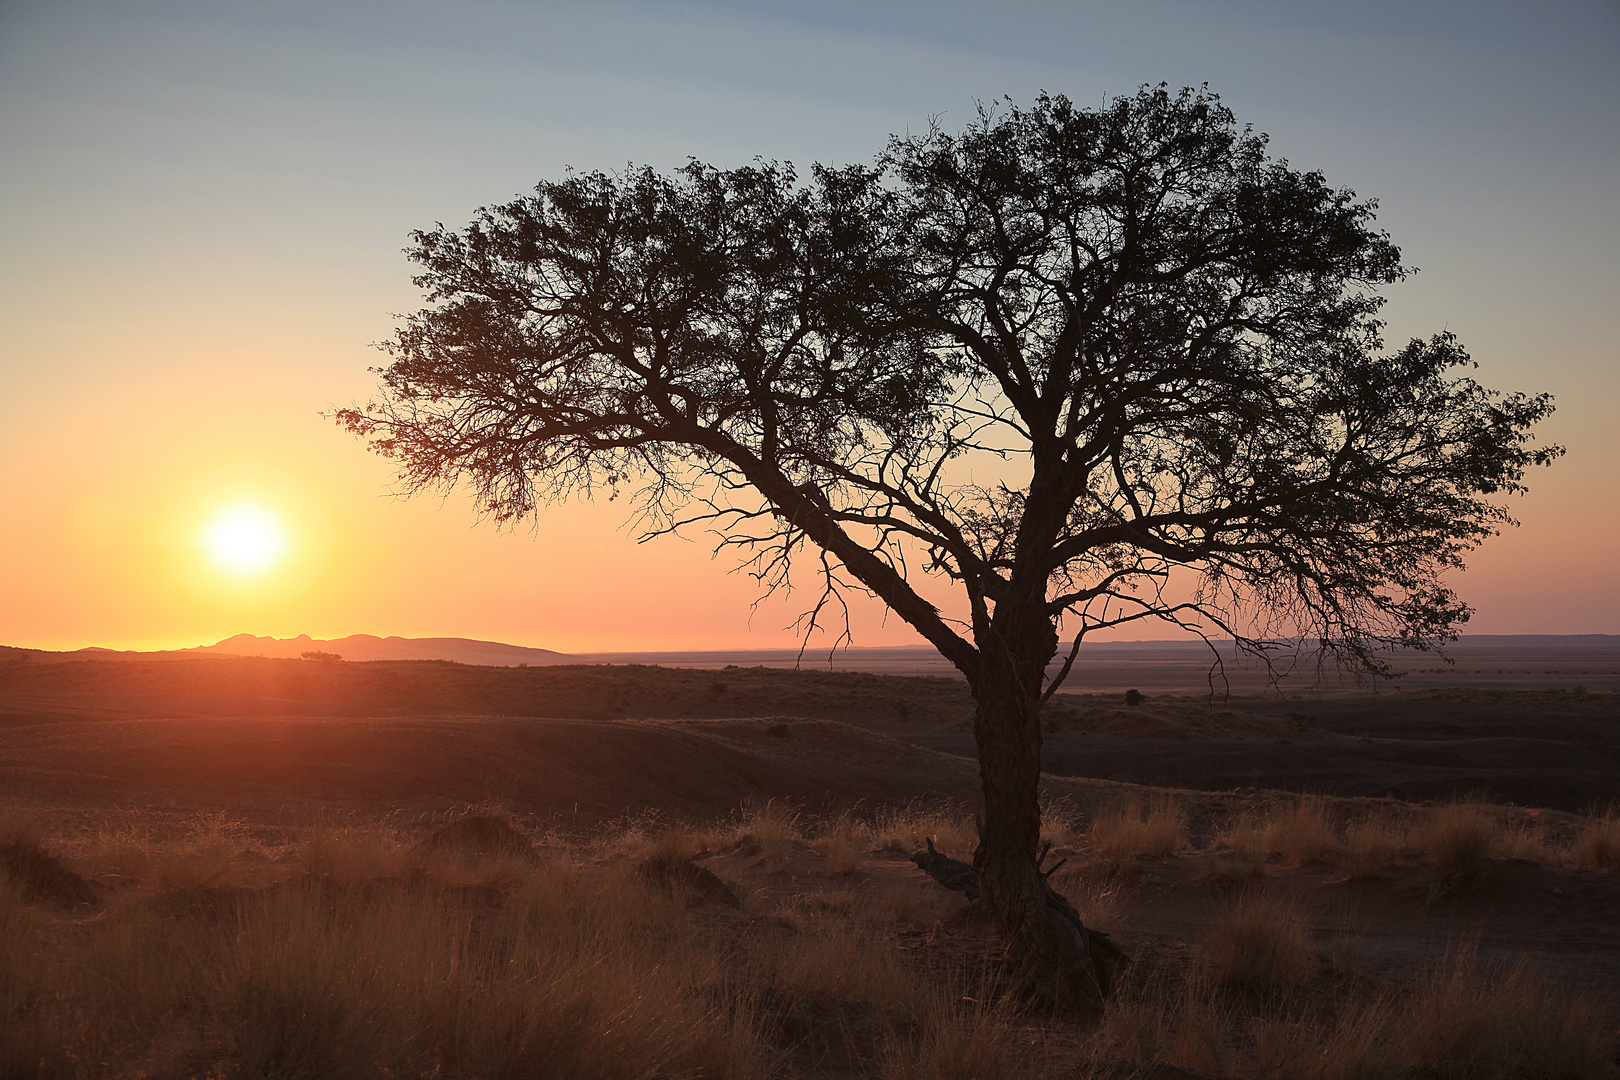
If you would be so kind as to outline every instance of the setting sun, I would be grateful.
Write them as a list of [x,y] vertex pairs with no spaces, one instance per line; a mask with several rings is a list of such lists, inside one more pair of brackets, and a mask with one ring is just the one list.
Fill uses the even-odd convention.
[[255,577],[274,568],[289,546],[288,536],[280,520],[272,513],[252,503],[242,502],[222,509],[214,515],[202,532],[199,539],[210,560],[218,569],[239,578]]

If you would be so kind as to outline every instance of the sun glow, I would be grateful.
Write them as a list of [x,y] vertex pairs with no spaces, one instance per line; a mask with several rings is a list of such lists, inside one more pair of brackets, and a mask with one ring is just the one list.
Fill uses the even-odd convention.
[[199,542],[216,568],[238,578],[256,577],[274,568],[280,561],[289,546],[289,538],[279,518],[254,503],[244,502],[221,509],[210,520],[199,537]]

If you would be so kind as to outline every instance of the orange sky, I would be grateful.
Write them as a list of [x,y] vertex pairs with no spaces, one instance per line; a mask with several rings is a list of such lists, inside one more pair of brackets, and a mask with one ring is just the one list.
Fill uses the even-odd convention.
[[[1272,152],[1382,201],[1381,220],[1423,273],[1390,293],[1391,340],[1450,328],[1473,351],[1486,385],[1556,393],[1561,410],[1542,434],[1571,451],[1513,505],[1525,527],[1483,548],[1458,584],[1485,633],[1620,633],[1617,333],[1620,329],[1620,135],[1620,15],[1603,3],[1555,5],[1521,18],[1510,4],[1390,5],[1380,18],[1335,18],[1308,4],[1232,5],[1217,24],[1207,4],[1029,6],[993,17],[968,6],[674,6],[394,8],[188,4],[36,3],[0,7],[0,423],[0,644],[47,648],[192,646],[238,633],[460,635],[573,651],[774,647],[792,643],[793,599],[749,611],[756,590],[699,538],[635,545],[621,502],[559,507],[512,531],[478,523],[465,497],[388,499],[390,469],[318,414],[369,397],[393,313],[419,306],[400,248],[411,228],[464,222],[473,210],[573,167],[678,166],[688,153],[727,167],[760,155],[824,161],[869,160],[890,132],[964,120],[975,99],[1049,89],[1088,103],[1147,81],[1210,82],[1244,119],[1273,134]],[[244,582],[212,566],[196,540],[212,512],[245,498],[282,517],[291,547],[276,571]],[[863,608],[855,625],[858,645],[914,643],[904,624]]]

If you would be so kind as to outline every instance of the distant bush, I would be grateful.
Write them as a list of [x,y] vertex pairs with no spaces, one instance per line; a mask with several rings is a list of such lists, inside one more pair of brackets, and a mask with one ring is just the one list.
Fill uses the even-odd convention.
[[316,661],[323,661],[331,662],[343,660],[340,654],[315,650],[301,652],[301,659]]

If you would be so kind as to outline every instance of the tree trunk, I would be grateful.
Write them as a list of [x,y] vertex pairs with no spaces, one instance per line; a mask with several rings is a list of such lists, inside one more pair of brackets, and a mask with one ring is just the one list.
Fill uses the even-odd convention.
[[979,868],[982,895],[997,924],[1012,968],[1025,992],[1065,1010],[1090,1010],[1100,1006],[1102,989],[1090,949],[1090,937],[1071,906],[1051,890],[1039,866],[1041,741],[1040,698],[1045,662],[1051,652],[1036,650],[1041,660],[1016,666],[986,651],[972,689],[976,704],[975,731],[984,804],[982,835],[973,863]]

